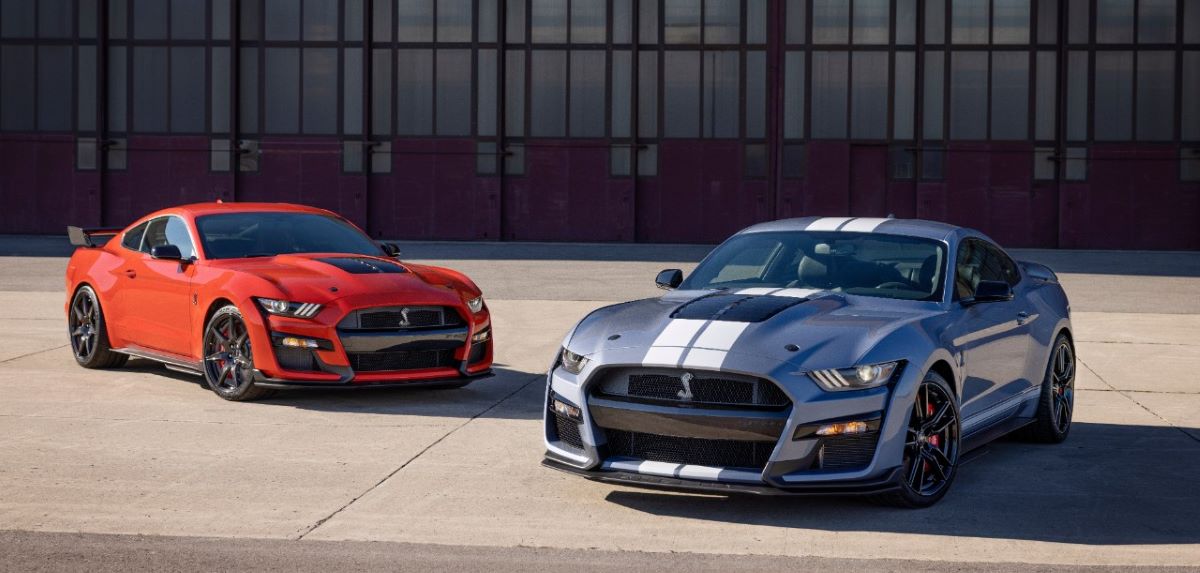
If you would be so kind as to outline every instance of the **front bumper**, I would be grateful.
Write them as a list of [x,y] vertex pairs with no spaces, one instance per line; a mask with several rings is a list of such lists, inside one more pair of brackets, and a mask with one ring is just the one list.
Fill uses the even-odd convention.
[[[786,394],[791,404],[783,410],[745,409],[709,409],[695,406],[673,407],[657,403],[617,403],[596,391],[608,371],[661,366],[636,362],[610,349],[596,355],[581,373],[576,376],[554,367],[548,375],[544,432],[547,453],[545,466],[597,480],[660,488],[718,492],[836,494],[876,493],[893,489],[903,461],[903,445],[908,408],[893,408],[894,404],[910,404],[920,369],[904,368],[890,385],[850,392],[826,392],[788,363],[772,364],[758,356],[729,355],[719,369],[687,368],[670,364],[664,367],[690,371],[696,378],[730,376],[752,377],[772,383]],[[817,426],[840,421],[869,421],[871,439],[851,443],[814,435]],[[730,456],[755,461],[754,465],[696,461],[712,456],[678,452],[693,445],[716,450],[733,443],[741,449]],[[557,399],[580,409],[577,434],[549,407]],[[854,463],[827,463],[833,445],[853,454]],[[630,437],[667,438],[637,452],[628,447]],[[638,359],[643,354],[634,349],[629,355]],[[756,444],[752,453],[745,444]]]
[[[251,327],[251,341],[255,349],[256,385],[273,388],[382,387],[409,386],[452,386],[491,376],[494,344],[489,310],[472,313],[457,299],[406,300],[356,296],[331,301],[312,319],[287,318],[264,313],[252,300],[247,303],[258,311],[245,318]],[[342,323],[350,314],[358,310],[407,306],[451,308],[460,315],[461,324],[419,329],[363,330],[347,330]],[[429,352],[439,353],[435,363],[382,363],[378,360],[369,368],[364,364],[357,370],[355,358],[390,358],[382,354],[424,353],[427,357]],[[318,341],[318,348],[300,348],[282,347],[281,342],[286,336]],[[302,352],[301,368],[296,365],[295,352]],[[286,350],[293,353],[289,362],[283,355]]]

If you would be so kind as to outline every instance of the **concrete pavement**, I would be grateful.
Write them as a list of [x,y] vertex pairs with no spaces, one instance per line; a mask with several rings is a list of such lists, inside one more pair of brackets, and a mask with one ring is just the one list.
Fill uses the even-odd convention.
[[[964,468],[951,494],[937,508],[902,512],[847,499],[769,499],[669,494],[597,484],[540,468],[541,374],[567,328],[583,314],[610,301],[653,295],[652,277],[660,268],[692,266],[708,249],[688,246],[409,243],[402,246],[406,258],[443,264],[469,272],[485,290],[496,319],[498,377],[455,391],[305,392],[245,405],[220,401],[194,379],[139,360],[120,370],[97,372],[77,368],[65,346],[61,256],[0,257],[0,503],[0,546],[0,568],[127,564],[141,567],[202,568],[207,563],[284,569],[287,563],[400,567],[404,555],[437,568],[548,569],[556,565],[696,568],[718,563],[739,570],[778,568],[781,562],[812,570],[993,570],[1017,562],[1052,570],[1076,566],[1200,566],[1200,492],[1193,487],[1200,465],[1200,255],[1022,252],[1017,256],[1046,261],[1058,270],[1072,298],[1080,364],[1076,427],[1061,446],[1036,446],[1013,441],[998,442]],[[0,251],[52,256],[55,244],[0,238]],[[161,551],[161,558],[138,558],[144,551]]]

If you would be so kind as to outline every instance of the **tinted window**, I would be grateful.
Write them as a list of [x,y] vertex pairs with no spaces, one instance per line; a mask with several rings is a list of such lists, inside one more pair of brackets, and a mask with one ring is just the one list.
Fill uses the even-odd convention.
[[123,247],[132,250],[139,250],[148,222],[141,224],[126,232],[121,243]]
[[313,213],[254,212],[211,215],[196,218],[196,224],[200,239],[208,258],[217,259],[274,256],[280,254],[305,253],[337,253],[382,256],[382,250],[361,231],[344,221],[331,216]]
[[1010,257],[997,247],[989,244],[986,248],[988,252],[988,269],[998,269],[1000,278],[994,280],[1002,280],[1006,282],[1011,286],[1015,286],[1020,280],[1020,273],[1015,263]]
[[959,247],[955,278],[955,298],[959,299],[973,296],[980,281],[1002,281],[1014,286],[1020,281],[1020,274],[1012,260],[999,249],[977,240],[967,240]]
[[680,286],[684,289],[795,288],[828,290],[847,294],[913,300],[940,300],[945,253],[942,243],[913,237],[845,232],[796,232],[739,234],[716,249]]

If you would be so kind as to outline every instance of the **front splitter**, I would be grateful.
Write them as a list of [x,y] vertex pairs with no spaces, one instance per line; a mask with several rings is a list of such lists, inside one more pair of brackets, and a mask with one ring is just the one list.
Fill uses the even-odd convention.
[[673,491],[716,494],[742,494],[772,496],[853,495],[871,495],[892,491],[898,488],[901,467],[894,469],[881,478],[869,480],[811,483],[797,486],[777,487],[765,483],[761,485],[698,480],[651,475],[624,471],[604,470],[584,470],[554,459],[548,452],[541,464],[545,467],[583,477],[595,481]]

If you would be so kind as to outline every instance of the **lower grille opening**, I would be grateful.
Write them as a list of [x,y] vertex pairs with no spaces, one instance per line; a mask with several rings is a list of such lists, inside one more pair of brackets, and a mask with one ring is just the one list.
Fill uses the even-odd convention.
[[559,439],[562,443],[582,451],[584,449],[579,427],[579,423],[567,417],[557,414],[553,414],[555,418],[555,428]]
[[389,351],[358,353],[349,353],[348,358],[352,369],[359,372],[426,369],[458,366],[453,356],[453,350],[420,350],[418,351]]
[[481,343],[472,345],[468,357],[468,364],[473,364],[483,361],[486,355],[487,345],[485,341],[484,343]]
[[775,442],[765,442],[687,438],[617,430],[605,430],[608,443],[608,455],[616,457],[628,457],[651,461],[708,466],[748,468],[759,470],[764,468],[775,446]]
[[879,436],[877,431],[860,434],[838,436],[823,438],[817,464],[819,469],[829,471],[848,471],[862,469],[869,465],[874,455]]
[[302,348],[279,346],[274,347],[276,359],[282,369],[296,371],[318,371],[319,369],[315,356],[312,350],[306,348]]

